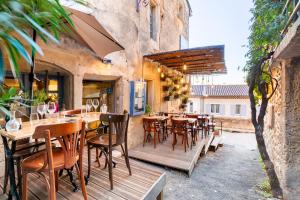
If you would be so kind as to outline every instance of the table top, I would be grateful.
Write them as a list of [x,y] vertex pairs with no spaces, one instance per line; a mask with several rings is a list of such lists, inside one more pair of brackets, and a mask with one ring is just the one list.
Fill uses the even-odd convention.
[[198,120],[195,118],[191,118],[179,117],[175,117],[172,119],[180,121],[185,121],[186,120],[190,123],[194,123]]
[[88,124],[99,121],[100,112],[89,112],[91,113],[87,113],[87,115],[83,117],[79,114],[72,117],[51,118],[45,119],[40,119],[36,125],[31,125],[30,122],[23,122],[22,125],[22,129],[12,132],[8,132],[3,129],[0,130],[0,134],[12,140],[18,140],[32,137],[34,133],[36,127],[40,125],[45,125],[58,124],[67,123],[71,120],[77,120],[82,119]]
[[147,116],[143,118],[146,119],[155,119],[159,121],[163,121],[168,119],[170,117],[166,116]]

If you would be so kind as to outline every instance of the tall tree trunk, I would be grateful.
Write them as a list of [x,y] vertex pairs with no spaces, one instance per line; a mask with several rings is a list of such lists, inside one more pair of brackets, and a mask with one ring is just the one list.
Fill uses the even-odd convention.
[[[252,72],[253,74],[249,84],[249,93],[251,108],[251,114],[252,122],[254,126],[255,130],[255,134],[259,151],[262,159],[264,163],[266,172],[270,183],[273,196],[277,198],[282,198],[282,190],[276,173],[274,167],[273,163],[271,160],[267,151],[265,141],[263,136],[264,126],[264,119],[268,103],[270,97],[267,97],[267,93],[266,89],[267,85],[266,83],[260,83],[260,77],[257,82],[256,78],[261,76],[262,72],[261,67],[265,61],[271,57],[271,53],[268,57],[262,59],[258,66],[258,68]],[[259,113],[257,118],[257,113],[254,93],[254,89],[257,83],[259,83],[259,90],[262,95],[261,105]]]

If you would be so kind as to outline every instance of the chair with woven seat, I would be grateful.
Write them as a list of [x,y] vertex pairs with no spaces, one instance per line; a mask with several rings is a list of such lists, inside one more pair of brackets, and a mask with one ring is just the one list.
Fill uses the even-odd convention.
[[95,148],[101,151],[105,156],[105,163],[106,161],[105,168],[108,164],[110,185],[111,189],[113,189],[113,177],[112,170],[113,166],[112,153],[113,148],[118,147],[116,146],[121,146],[122,151],[125,158],[126,165],[128,169],[130,175],[131,175],[131,171],[128,154],[127,136],[128,132],[129,115],[127,111],[124,111],[124,114],[100,114],[100,121],[108,123],[108,133],[96,136],[96,137],[91,139],[87,141],[88,151],[88,174],[86,178],[86,182],[90,181],[89,180],[91,167],[91,148]]
[[[44,139],[46,144],[46,150],[41,152],[36,153],[24,159],[21,164],[22,168],[22,173],[23,177],[22,184],[22,199],[27,199],[28,197],[27,185],[28,179],[28,173],[39,173],[45,179],[48,191],[49,199],[54,200],[56,199],[56,192],[58,189],[58,174],[59,170],[64,169],[71,169],[74,165],[80,180],[82,192],[83,196],[85,200],[87,199],[87,195],[84,181],[83,170],[83,166],[82,159],[84,147],[85,137],[85,123],[81,120],[75,121],[75,120],[67,123],[50,125],[44,125],[36,127],[35,131],[33,135],[33,139]],[[53,149],[51,142],[51,138],[56,138],[61,146]]]

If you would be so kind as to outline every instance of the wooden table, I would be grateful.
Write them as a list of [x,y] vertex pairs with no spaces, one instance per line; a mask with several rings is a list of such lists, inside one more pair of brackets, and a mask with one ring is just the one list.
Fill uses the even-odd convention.
[[164,121],[170,118],[167,116],[147,116],[142,118],[149,119],[155,119],[159,121]]
[[[10,182],[10,186],[9,199],[13,199],[14,198],[18,200],[20,199],[20,197],[18,193],[15,179],[14,162],[13,156],[16,150],[16,142],[19,140],[32,137],[35,131],[35,128],[39,125],[44,125],[57,124],[68,123],[70,119],[71,120],[78,120],[82,119],[83,120],[87,123],[87,127],[85,128],[88,128],[88,124],[99,121],[100,112],[92,112],[82,117],[80,114],[73,117],[67,117],[43,119],[38,121],[37,125],[31,126],[30,122],[26,122],[22,123],[22,129],[19,130],[14,132],[8,132],[3,129],[0,130],[0,133],[2,138],[8,166],[7,168],[8,170],[8,174]],[[9,140],[11,141],[11,145],[9,145]]]

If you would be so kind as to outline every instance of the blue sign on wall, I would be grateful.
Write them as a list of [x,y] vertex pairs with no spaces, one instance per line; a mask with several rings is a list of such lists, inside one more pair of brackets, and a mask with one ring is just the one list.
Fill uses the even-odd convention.
[[133,116],[143,115],[145,113],[146,99],[146,82],[136,81],[130,81],[130,115]]

